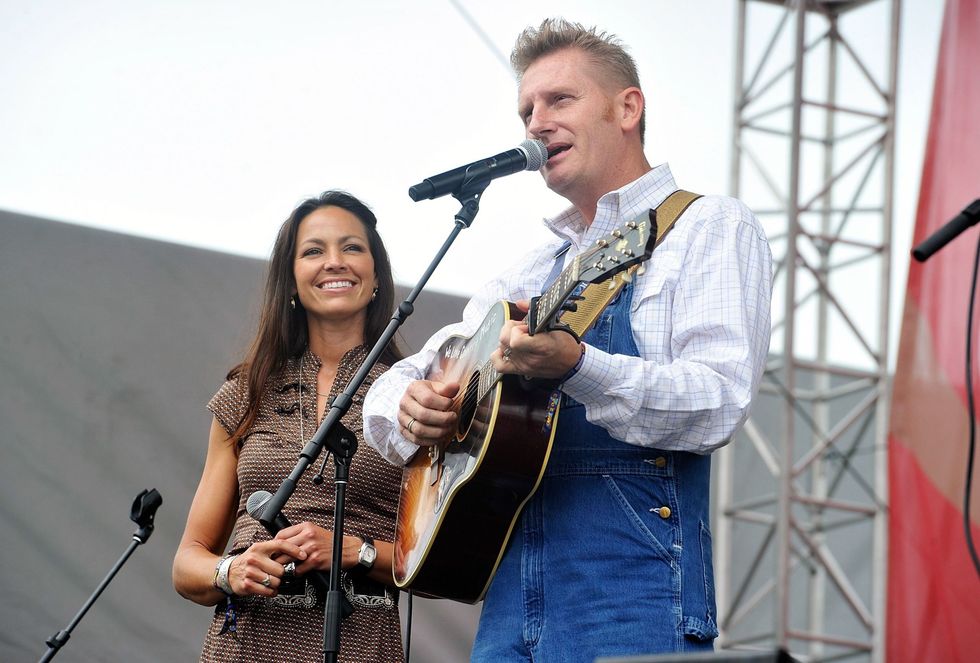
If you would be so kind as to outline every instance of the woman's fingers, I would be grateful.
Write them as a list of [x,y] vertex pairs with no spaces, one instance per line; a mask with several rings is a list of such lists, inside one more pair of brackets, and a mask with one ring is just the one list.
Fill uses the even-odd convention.
[[300,546],[293,542],[279,539],[273,539],[254,544],[234,559],[229,572],[229,582],[235,594],[273,596],[277,593],[284,571],[284,564],[291,559],[306,560],[307,554]]

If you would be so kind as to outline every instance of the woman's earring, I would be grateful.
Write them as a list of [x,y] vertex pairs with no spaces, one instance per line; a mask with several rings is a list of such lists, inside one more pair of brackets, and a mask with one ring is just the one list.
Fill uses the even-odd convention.
[[374,301],[378,295],[379,289],[376,285],[373,290],[373,295],[372,293],[371,301]]
[[296,304],[295,295],[290,297],[290,305],[293,310],[295,310],[296,306]]

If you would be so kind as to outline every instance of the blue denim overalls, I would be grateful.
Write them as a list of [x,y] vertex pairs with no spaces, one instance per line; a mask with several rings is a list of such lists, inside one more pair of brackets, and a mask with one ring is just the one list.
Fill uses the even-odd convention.
[[[564,395],[553,449],[542,483],[516,524],[510,542],[486,596],[471,660],[483,663],[517,661],[590,663],[597,657],[681,651],[711,650],[717,633],[708,513],[710,458],[689,453],[664,451],[623,443],[586,420],[584,406]],[[628,283],[583,338],[588,345],[611,353],[638,356],[629,321],[634,284]]]

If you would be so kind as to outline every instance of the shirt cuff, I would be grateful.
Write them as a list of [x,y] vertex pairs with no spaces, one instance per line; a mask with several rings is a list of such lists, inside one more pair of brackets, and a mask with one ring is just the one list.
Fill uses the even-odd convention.
[[403,438],[397,431],[397,425],[393,425],[387,418],[377,415],[365,415],[363,420],[365,437],[384,459],[393,465],[404,466],[413,458],[421,447]]
[[609,392],[609,388],[603,379],[616,374],[616,362],[613,355],[586,344],[586,348],[579,367],[561,386],[561,390],[572,398],[581,403],[588,403],[596,401]]

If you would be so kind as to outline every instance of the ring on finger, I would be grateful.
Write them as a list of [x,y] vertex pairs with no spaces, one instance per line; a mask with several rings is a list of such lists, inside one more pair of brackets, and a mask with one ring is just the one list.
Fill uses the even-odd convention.
[[406,427],[407,431],[411,434],[413,433],[413,427],[416,422],[416,420],[413,416]]
[[261,581],[260,581],[262,585],[266,587],[270,587],[271,583],[271,577],[267,572],[265,578]]
[[296,564],[293,560],[284,565],[284,577],[290,578],[295,574]]
[[504,361],[510,361],[511,349],[512,348],[508,347],[502,352],[502,357]]

